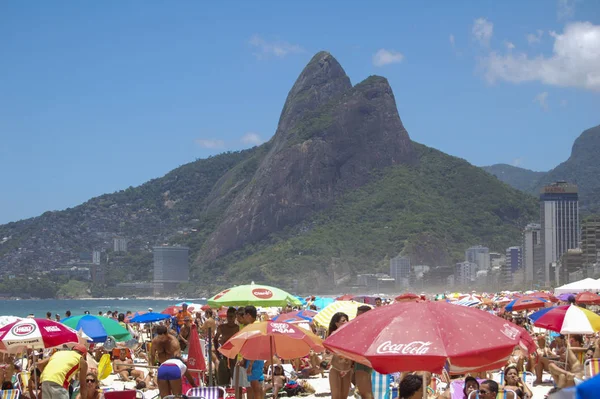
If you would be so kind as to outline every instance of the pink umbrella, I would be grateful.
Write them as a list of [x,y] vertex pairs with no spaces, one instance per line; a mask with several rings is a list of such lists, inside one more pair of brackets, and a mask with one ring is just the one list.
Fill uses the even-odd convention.
[[77,344],[81,338],[75,330],[63,324],[51,320],[34,318],[35,319],[27,318],[6,325],[0,329],[0,351],[14,353],[24,351],[27,349],[40,349],[57,347],[66,344]]

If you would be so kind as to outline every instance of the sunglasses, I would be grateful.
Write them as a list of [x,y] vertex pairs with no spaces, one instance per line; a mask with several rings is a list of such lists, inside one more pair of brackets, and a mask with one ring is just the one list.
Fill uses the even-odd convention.
[[94,379],[86,379],[86,382],[90,383],[94,383],[97,381]]

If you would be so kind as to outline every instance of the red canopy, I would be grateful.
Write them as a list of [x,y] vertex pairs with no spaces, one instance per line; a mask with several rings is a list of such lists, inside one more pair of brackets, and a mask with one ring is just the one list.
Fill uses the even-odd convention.
[[398,303],[374,309],[359,316],[331,335],[324,343],[325,347],[336,353],[359,363],[372,366],[378,373],[389,374],[393,372],[419,370],[440,373],[446,362],[450,362],[452,373],[460,373],[496,369],[504,365],[516,346],[520,344],[529,354],[536,350],[535,343],[526,330],[501,318],[475,308],[459,306],[441,301],[435,302],[424,301],[412,303]]
[[553,295],[549,293],[541,291],[537,292],[535,292],[526,296],[530,297],[539,298],[547,300],[555,303],[558,302],[558,299]]
[[338,301],[347,301],[354,300],[352,299],[356,296],[352,294],[346,294],[336,298],[335,300]]
[[421,296],[413,293],[405,293],[396,297],[395,300],[396,301],[402,302],[403,301],[410,301],[417,300],[421,299]]
[[596,293],[587,292],[583,292],[578,294],[575,298],[576,303],[581,304],[597,305],[600,304],[600,295],[594,294]]

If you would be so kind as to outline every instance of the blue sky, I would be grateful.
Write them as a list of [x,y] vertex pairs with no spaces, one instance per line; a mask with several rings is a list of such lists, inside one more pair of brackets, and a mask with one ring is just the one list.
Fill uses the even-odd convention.
[[395,93],[400,116],[412,139],[480,165],[504,162],[536,170],[548,170],[568,158],[573,140],[585,129],[600,123],[600,3],[595,1],[431,1],[425,6],[420,2],[292,2],[108,1],[3,2],[0,6],[0,168],[2,179],[0,202],[0,224],[78,205],[91,197],[138,185],[190,161],[229,150],[243,149],[273,136],[286,95],[306,63],[319,50],[329,50],[342,64],[354,85],[374,73],[388,78]]

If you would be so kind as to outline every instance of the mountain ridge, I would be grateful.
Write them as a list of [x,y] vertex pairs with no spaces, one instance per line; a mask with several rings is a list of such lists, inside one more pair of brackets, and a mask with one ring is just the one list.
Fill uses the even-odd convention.
[[[105,286],[131,280],[151,281],[153,244],[187,245],[190,249],[192,283],[181,289],[197,293],[249,280],[271,282],[282,287],[325,288],[348,283],[355,274],[388,271],[390,258],[402,253],[433,266],[448,266],[461,259],[465,248],[478,242],[499,251],[519,242],[522,227],[537,216],[536,199],[503,184],[484,171],[460,159],[411,141],[398,113],[393,91],[384,77],[372,76],[353,86],[340,65],[331,54],[322,51],[313,56],[288,94],[275,135],[265,144],[246,150],[226,153],[192,162],[139,186],[93,198],[76,207],[0,226],[0,239],[7,237],[0,245],[0,270],[4,273],[34,274],[74,263],[79,252],[101,251],[108,281]],[[129,241],[127,254],[113,252],[112,237],[125,237]]]

